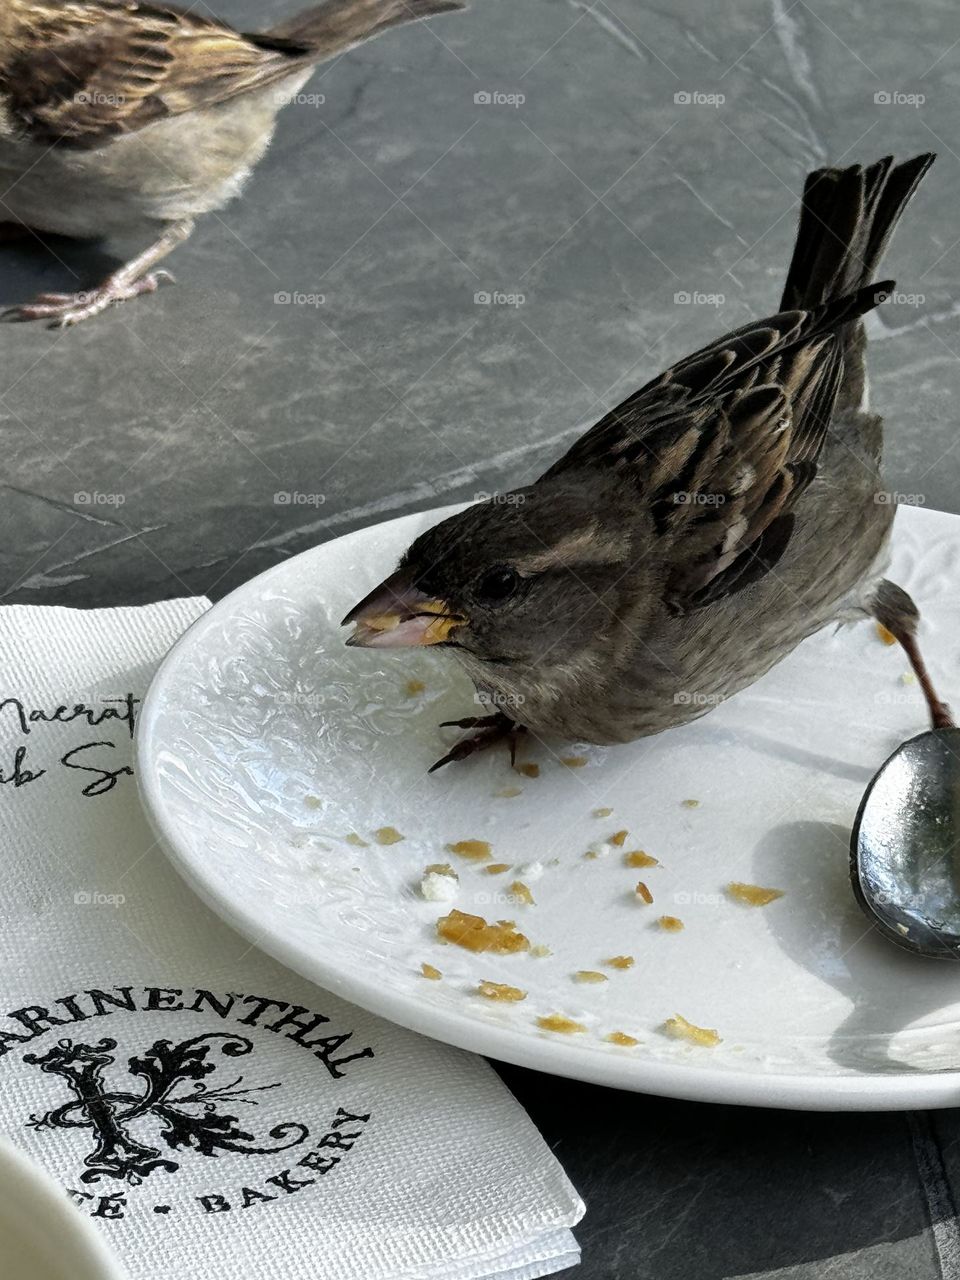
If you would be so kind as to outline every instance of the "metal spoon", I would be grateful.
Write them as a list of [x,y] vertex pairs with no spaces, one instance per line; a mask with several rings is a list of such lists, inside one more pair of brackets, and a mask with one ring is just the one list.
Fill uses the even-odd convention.
[[887,760],[871,782],[860,805],[851,838],[851,880],[860,905],[885,937],[910,951],[927,956],[960,960],[960,728],[935,728],[907,741]]

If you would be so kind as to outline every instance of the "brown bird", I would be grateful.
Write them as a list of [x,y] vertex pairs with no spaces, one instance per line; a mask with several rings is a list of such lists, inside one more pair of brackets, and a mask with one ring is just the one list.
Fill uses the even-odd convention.
[[892,283],[871,284],[895,225],[934,156],[924,154],[896,167],[889,157],[867,167],[817,170],[806,181],[795,247],[778,313],[733,332],[676,364],[612,410],[533,485],[471,507],[423,533],[405,552],[396,571],[343,619],[357,626],[347,643],[374,648],[429,644],[446,646],[462,661],[493,715],[454,723],[477,730],[435,765],[462,758],[520,729],[597,743],[621,743],[692,720],[759,678],[805,638],[831,622],[875,617],[901,642],[921,682],[935,726],[952,723],[924,668],[916,641],[918,612],[906,592],[883,577],[894,510],[880,480],[882,420],[866,408],[864,313],[882,301]]
[[94,289],[75,295],[46,295],[5,313],[12,320],[46,319],[65,326],[96,315],[110,305],[156,289],[164,273],[152,269],[191,233],[196,216],[222,207],[235,197],[269,145],[278,113],[302,88],[316,65],[396,25],[464,7],[460,0],[328,0],[266,33],[249,34],[159,0],[0,0],[0,222],[7,234],[20,228],[89,240],[132,231],[152,237],[151,245]]

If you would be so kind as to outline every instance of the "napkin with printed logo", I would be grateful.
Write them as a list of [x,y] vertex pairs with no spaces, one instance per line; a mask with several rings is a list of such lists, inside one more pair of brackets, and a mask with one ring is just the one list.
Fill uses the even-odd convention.
[[56,1177],[138,1280],[354,1280],[531,1280],[577,1263],[580,1253],[570,1229],[584,1205],[530,1120],[484,1060],[406,1032],[340,1000],[263,956],[211,914],[169,867],[142,817],[133,773],[132,740],[140,701],[160,658],[208,602],[184,599],[142,608],[89,611],[14,606],[0,610],[0,803],[5,894],[0,895],[0,1130]]

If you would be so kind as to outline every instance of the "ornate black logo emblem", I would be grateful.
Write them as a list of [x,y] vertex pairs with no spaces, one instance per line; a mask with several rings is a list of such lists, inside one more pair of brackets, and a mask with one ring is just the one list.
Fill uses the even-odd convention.
[[[161,1149],[136,1140],[129,1130],[140,1117],[152,1116],[160,1123],[160,1136],[172,1152],[193,1151],[212,1158],[229,1151],[249,1155],[269,1154],[297,1146],[309,1135],[306,1125],[286,1121],[268,1131],[274,1145],[256,1145],[255,1135],[240,1128],[236,1116],[220,1112],[219,1104],[257,1106],[257,1100],[250,1095],[280,1087],[279,1083],[242,1088],[243,1076],[211,1089],[204,1079],[218,1070],[217,1063],[206,1060],[213,1046],[230,1059],[251,1053],[254,1044],[241,1035],[212,1032],[177,1043],[158,1039],[143,1056],[128,1059],[129,1074],[145,1082],[138,1092],[111,1088],[103,1074],[116,1060],[117,1041],[106,1037],[91,1046],[63,1039],[44,1055],[26,1054],[23,1061],[39,1066],[43,1072],[64,1078],[74,1098],[40,1116],[30,1116],[29,1127],[39,1129],[92,1129],[96,1147],[85,1159],[81,1181],[92,1184],[107,1176],[136,1185],[158,1168],[173,1173],[180,1165],[162,1154]],[[178,1093],[178,1087],[192,1081],[194,1085]]]

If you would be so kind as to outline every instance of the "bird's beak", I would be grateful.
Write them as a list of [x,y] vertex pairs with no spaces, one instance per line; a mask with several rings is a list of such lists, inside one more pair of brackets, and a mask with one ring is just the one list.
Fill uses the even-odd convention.
[[465,623],[466,618],[452,612],[446,602],[429,596],[416,588],[402,571],[397,571],[355,606],[344,618],[341,625],[354,624],[355,629],[345,642],[351,646],[382,648],[441,644],[447,640],[452,629]]

